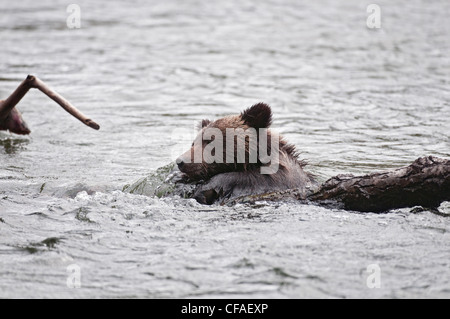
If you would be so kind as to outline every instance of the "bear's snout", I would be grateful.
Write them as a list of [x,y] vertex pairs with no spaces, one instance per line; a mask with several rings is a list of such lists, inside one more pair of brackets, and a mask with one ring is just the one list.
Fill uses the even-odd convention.
[[207,171],[203,170],[206,169],[202,163],[196,163],[192,161],[191,152],[193,150],[190,150],[185,153],[179,157],[177,158],[176,163],[180,171],[183,173],[192,180],[200,180],[205,178],[207,174]]
[[178,168],[182,171],[183,167],[184,167],[185,163],[181,158],[178,158],[177,161]]
[[190,170],[189,168],[191,161],[190,154],[191,152],[189,151],[177,158],[176,162],[181,172],[186,173]]

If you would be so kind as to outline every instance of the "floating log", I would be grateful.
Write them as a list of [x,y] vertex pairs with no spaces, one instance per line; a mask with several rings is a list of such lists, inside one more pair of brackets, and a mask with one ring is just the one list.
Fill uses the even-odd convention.
[[347,175],[339,175],[331,178],[321,185],[315,190],[303,191],[295,189],[258,195],[251,195],[223,201],[221,204],[252,203],[259,201],[276,201],[293,199],[325,206],[338,207],[347,210],[380,213],[399,208],[419,206],[436,210],[443,201],[450,201],[450,160],[429,156],[417,159],[409,166],[390,171],[359,176]]
[[438,208],[443,201],[450,201],[450,161],[432,156],[418,158],[411,165],[391,171],[360,176],[339,175],[330,179],[323,184],[317,192],[307,196],[307,200],[325,203],[331,201],[342,203],[344,209],[365,212],[382,212],[398,208],[418,206],[429,208]]

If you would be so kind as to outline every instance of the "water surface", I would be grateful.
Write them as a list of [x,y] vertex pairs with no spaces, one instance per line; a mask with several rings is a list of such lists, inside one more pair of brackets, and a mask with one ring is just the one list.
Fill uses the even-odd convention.
[[[160,198],[122,192],[123,187],[155,172],[157,168],[166,165],[191,144],[189,133],[201,118],[215,118],[239,112],[261,100],[273,106],[275,128],[299,148],[310,169],[321,181],[340,173],[362,174],[405,166],[422,155],[450,158],[450,57],[450,6],[448,1],[379,1],[382,17],[381,29],[367,29],[367,5],[372,2],[350,1],[211,1],[77,1],[81,9],[81,29],[67,28],[66,1],[0,1],[0,97],[6,98],[28,74],[35,74],[103,126],[98,132],[83,126],[39,92],[30,92],[19,106],[33,133],[27,138],[0,132],[0,298],[109,297],[192,297],[299,298],[450,297],[449,218],[425,211],[414,214],[407,208],[387,214],[363,214],[294,203],[259,203],[253,206],[208,207],[180,198]],[[380,265],[380,289],[367,287],[368,265]],[[72,289],[67,283],[69,265],[79,266],[82,288]],[[439,210],[450,215],[450,206],[447,202]]]

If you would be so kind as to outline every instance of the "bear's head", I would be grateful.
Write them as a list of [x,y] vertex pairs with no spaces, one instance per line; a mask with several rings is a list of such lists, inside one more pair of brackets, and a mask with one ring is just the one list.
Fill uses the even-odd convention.
[[218,174],[229,172],[245,171],[261,167],[268,164],[267,159],[273,147],[273,139],[279,144],[280,139],[275,137],[269,130],[272,120],[272,113],[271,109],[267,104],[259,103],[247,109],[238,115],[227,116],[215,121],[205,120],[202,121],[199,133],[192,144],[191,148],[177,159],[177,163],[180,170],[191,180],[206,180]]

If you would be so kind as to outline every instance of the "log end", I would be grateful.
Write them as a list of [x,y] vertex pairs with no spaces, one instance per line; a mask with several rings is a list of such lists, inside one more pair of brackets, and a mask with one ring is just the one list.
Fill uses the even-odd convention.
[[84,122],[86,125],[96,130],[100,130],[100,125],[95,122],[94,121],[90,119],[86,119]]

